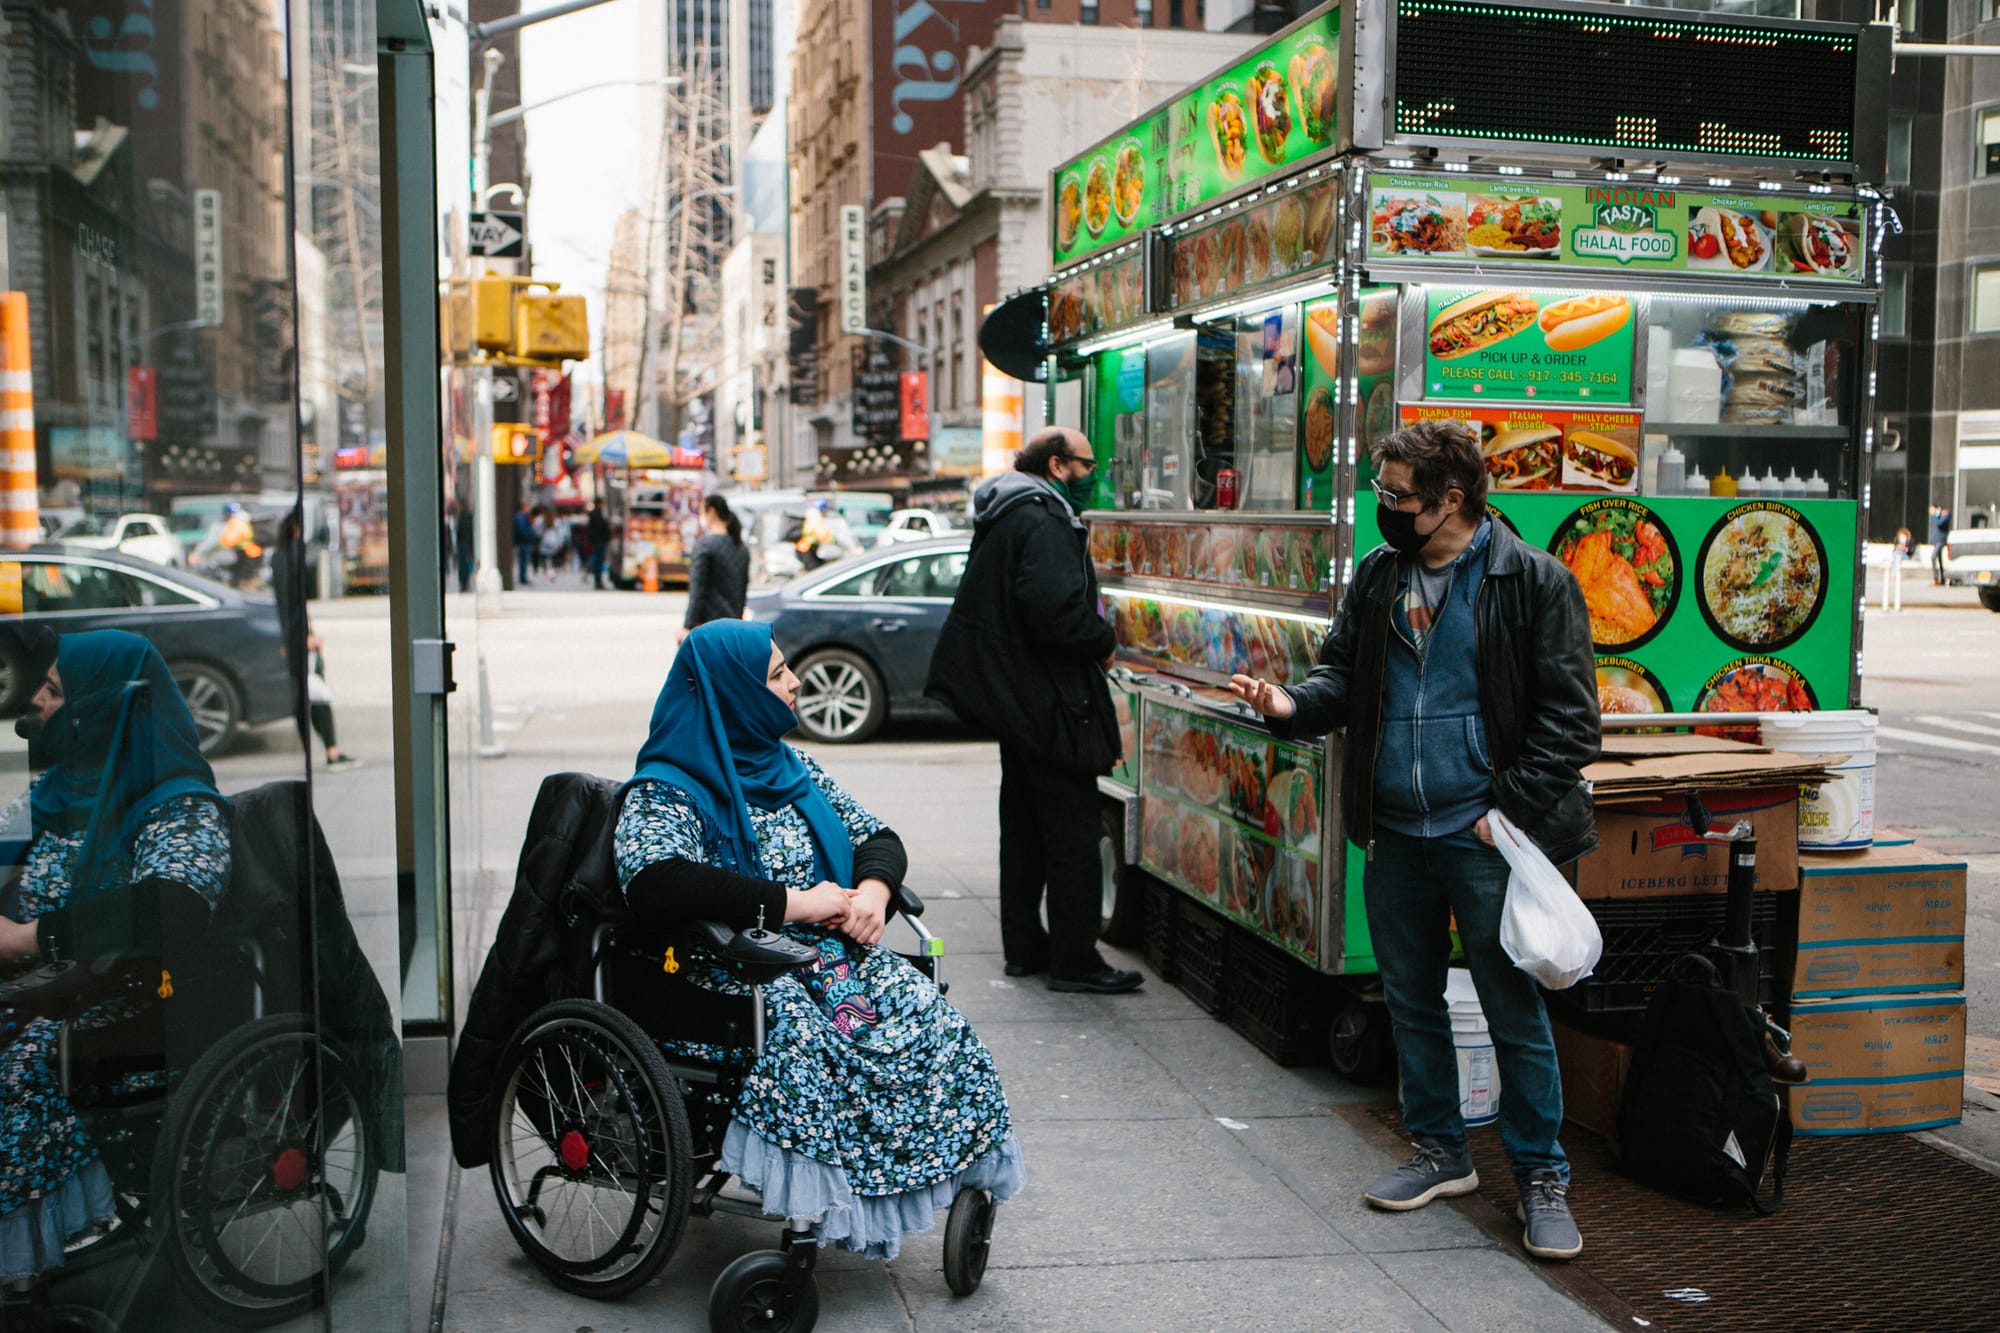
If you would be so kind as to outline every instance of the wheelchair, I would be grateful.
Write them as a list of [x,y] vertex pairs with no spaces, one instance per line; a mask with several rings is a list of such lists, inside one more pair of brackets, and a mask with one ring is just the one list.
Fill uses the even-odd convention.
[[[619,1298],[647,1284],[671,1258],[690,1216],[765,1217],[758,1197],[717,1166],[729,1116],[764,1037],[764,987],[817,958],[813,949],[762,927],[736,932],[715,923],[697,923],[663,935],[628,924],[598,924],[589,937],[593,997],[562,999],[544,1005],[518,1026],[505,1046],[488,1103],[489,1171],[504,1220],[525,1254],[562,1290],[593,1298]],[[816,1218],[789,1218],[776,1248],[746,1254],[726,1267],[711,1288],[707,1318],[715,1332],[806,1333],[818,1316]],[[945,1279],[954,1296],[969,1296],[984,1277],[997,1205],[987,1191],[963,1186],[950,1207],[943,1237]],[[942,945],[921,923],[922,900],[899,888],[892,906],[917,937],[919,951],[902,955],[940,985]],[[752,990],[748,997],[716,993],[688,980],[690,950],[700,950]],[[716,1058],[689,1058],[691,1047]]]

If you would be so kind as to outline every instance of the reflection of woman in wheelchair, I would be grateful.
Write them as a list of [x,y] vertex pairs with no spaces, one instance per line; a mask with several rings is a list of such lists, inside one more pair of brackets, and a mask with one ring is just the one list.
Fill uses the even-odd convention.
[[[159,656],[146,640],[121,630],[67,636],[23,720],[34,758],[48,765],[31,792],[33,838],[0,925],[0,959],[8,976],[57,960],[172,956],[177,940],[197,939],[227,880],[231,848],[227,816],[184,700]],[[13,1041],[0,1055],[0,1277],[19,1285],[61,1264],[65,1245],[115,1217],[114,1189],[96,1148],[56,1079],[57,1022],[8,1010]],[[72,1020],[82,1030],[132,1019],[133,1002],[119,998],[91,1007]]]
[[893,1260],[905,1234],[929,1229],[946,1207],[945,1277],[956,1294],[969,1294],[983,1275],[994,1210],[1023,1184],[1021,1155],[990,1053],[924,969],[877,943],[894,913],[913,920],[923,906],[900,885],[907,861],[899,838],[782,738],[793,726],[796,682],[764,624],[720,620],[694,630],[679,649],[657,703],[635,774],[615,798],[615,867],[632,923],[597,932],[595,1002],[556,1001],[516,1028],[489,1102],[492,1171],[506,1218],[526,1251],[564,1288],[593,1296],[620,1296],[646,1283],[675,1248],[686,1216],[720,1211],[787,1219],[783,1250],[746,1254],[718,1278],[709,1301],[712,1329],[809,1330],[818,1310],[811,1266],[821,1244]]
[[[394,1087],[386,1001],[327,938],[352,944],[329,858],[299,783],[274,783],[226,801],[218,793],[186,703],[157,650],[127,631],[92,631],[24,652],[52,665],[18,729],[29,739],[30,766],[44,770],[27,795],[33,834],[0,903],[0,1328],[118,1328],[141,1301],[156,1301],[154,1256],[168,1255],[181,1297],[211,1320],[264,1324],[299,1314],[324,1296],[326,1278],[361,1244],[379,1170],[401,1162],[376,1085]],[[305,1018],[309,995],[300,989],[300,890],[316,894],[318,975],[334,996]]]

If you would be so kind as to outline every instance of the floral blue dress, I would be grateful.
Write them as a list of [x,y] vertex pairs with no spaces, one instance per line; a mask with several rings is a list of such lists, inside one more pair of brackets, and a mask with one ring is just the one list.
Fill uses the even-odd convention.
[[[114,1214],[113,1187],[86,1129],[61,1090],[54,1069],[59,1024],[46,1018],[29,1021],[0,1053],[0,1282],[34,1278],[62,1264],[64,1243]],[[207,797],[189,795],[163,802],[134,836],[128,858],[130,883],[158,876],[184,883],[201,895],[213,910],[227,881],[230,858],[229,829],[222,809]],[[30,922],[68,903],[73,889],[72,874],[83,840],[45,831],[29,847],[17,888],[20,919]],[[29,958],[0,963],[0,975],[15,976],[38,965]]]
[[[1020,1152],[990,1052],[930,979],[890,949],[861,946],[818,925],[766,923],[820,950],[817,965],[765,986],[766,1034],[762,1053],[683,1050],[679,1053],[740,1060],[749,1065],[722,1151],[720,1166],[762,1193],[764,1212],[773,1217],[818,1218],[820,1240],[877,1258],[895,1259],[904,1234],[927,1230],[963,1185],[986,1189],[1004,1202],[1024,1181]],[[664,782],[635,783],[624,799],[614,841],[622,887],[650,864],[677,856],[710,864],[717,840],[684,794]],[[797,892],[815,884],[813,845],[804,815],[790,807],[752,813],[762,875]],[[857,845],[884,827],[807,756],[800,756]],[[707,957],[690,958],[696,984],[732,994],[749,990]]]

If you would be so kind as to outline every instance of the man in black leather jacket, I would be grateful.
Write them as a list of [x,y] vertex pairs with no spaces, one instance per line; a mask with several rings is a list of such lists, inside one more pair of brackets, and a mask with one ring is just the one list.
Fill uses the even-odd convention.
[[1583,1246],[1567,1206],[1568,1163],[1556,1136],[1563,1110],[1551,1032],[1537,984],[1509,961],[1497,938],[1509,869],[1492,844],[1487,812],[1496,807],[1556,863],[1568,862],[1596,846],[1593,800],[1579,770],[1598,754],[1600,734],[1591,633],[1583,594],[1568,569],[1485,513],[1486,479],[1477,438],[1459,422],[1420,422],[1379,442],[1372,451],[1382,545],[1361,560],[1312,673],[1289,688],[1238,675],[1231,686],[1283,738],[1316,736],[1344,726],[1342,810],[1348,837],[1367,852],[1364,888],[1368,919],[1398,1049],[1405,1125],[1416,1141],[1414,1156],[1364,1195],[1376,1207],[1403,1211],[1478,1188],[1459,1104],[1456,1056],[1444,990],[1454,920],[1499,1059],[1502,1138],[1521,1190],[1526,1249],[1541,1258],[1572,1258]]

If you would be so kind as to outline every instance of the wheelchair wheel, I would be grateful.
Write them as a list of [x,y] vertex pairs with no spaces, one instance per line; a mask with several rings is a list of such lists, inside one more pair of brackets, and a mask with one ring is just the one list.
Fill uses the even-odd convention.
[[328,1271],[337,1271],[361,1242],[377,1184],[380,1163],[359,1073],[335,1045],[319,1038],[303,1015],[265,1017],[236,1029],[196,1062],[172,1101],[153,1163],[152,1206],[186,1293],[206,1313],[229,1324],[260,1325],[296,1317],[323,1299]]
[[708,1308],[711,1333],[808,1333],[815,1326],[819,1310],[819,1294],[815,1278],[809,1271],[797,1291],[788,1295],[784,1287],[788,1261],[783,1251],[767,1250],[744,1255],[725,1268],[712,1287]]
[[971,1295],[980,1286],[987,1265],[993,1221],[998,1207],[988,1191],[963,1186],[957,1193],[949,1212],[943,1239],[943,1257],[946,1282],[952,1293],[961,1298]]
[[654,1042],[628,1017],[594,1001],[570,1000],[546,1005],[522,1025],[501,1061],[494,1101],[490,1172],[503,1217],[524,1252],[559,1288],[601,1300],[624,1296],[649,1281],[675,1250],[686,1223],[692,1194],[691,1133],[679,1088]]

